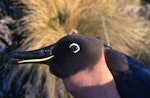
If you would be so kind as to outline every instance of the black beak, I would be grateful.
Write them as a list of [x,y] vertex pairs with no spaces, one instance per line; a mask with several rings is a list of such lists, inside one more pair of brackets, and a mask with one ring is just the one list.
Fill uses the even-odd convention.
[[17,63],[17,64],[32,63],[43,63],[53,58],[54,56],[52,52],[53,50],[54,44],[37,50],[29,51],[17,51],[9,53],[6,57],[4,61],[4,65],[6,66],[10,66]]

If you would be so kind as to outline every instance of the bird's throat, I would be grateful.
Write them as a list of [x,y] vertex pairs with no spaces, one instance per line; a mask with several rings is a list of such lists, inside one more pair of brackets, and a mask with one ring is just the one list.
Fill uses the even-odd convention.
[[[116,91],[116,86],[113,77],[106,64],[105,59],[102,59],[98,61],[98,62],[93,68],[87,69],[84,70],[79,72],[74,75],[67,78],[64,78],[63,81],[67,90],[76,98],[119,98],[119,96]],[[111,89],[114,88],[114,90]],[[90,96],[87,95],[89,94]]]

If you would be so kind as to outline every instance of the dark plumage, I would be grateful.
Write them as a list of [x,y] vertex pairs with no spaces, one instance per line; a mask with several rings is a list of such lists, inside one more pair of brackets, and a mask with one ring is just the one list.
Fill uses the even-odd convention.
[[[59,40],[59,41],[52,45],[38,50],[23,52],[13,52],[8,55],[5,60],[5,65],[7,66],[11,62],[18,62],[19,64],[24,63],[35,63],[39,62],[40,63],[44,63],[50,66],[50,71],[55,75],[61,78],[65,78],[70,76],[76,73],[81,70],[83,70],[87,68],[91,68],[96,64],[98,60],[101,56],[101,50],[103,46],[103,44],[101,40],[97,38],[84,36],[82,35],[69,35]],[[128,56],[124,54],[114,50],[104,45],[104,49],[106,62],[110,70],[114,77],[118,91],[121,97],[122,98],[150,98],[150,92],[149,94],[150,88],[150,69],[145,66],[132,57]]]
[[114,77],[118,91],[121,97],[122,98],[150,98],[150,92],[149,94],[150,88],[150,69],[138,61],[134,58],[130,56],[120,53],[112,49],[107,49],[109,50],[105,50],[106,61],[110,70],[112,73]]
[[147,4],[148,3],[149,5],[150,1],[150,0],[141,0],[142,5],[143,4]]

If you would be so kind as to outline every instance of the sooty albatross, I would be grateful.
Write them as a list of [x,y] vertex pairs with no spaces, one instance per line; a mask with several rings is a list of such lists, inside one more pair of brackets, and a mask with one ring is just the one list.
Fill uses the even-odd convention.
[[60,78],[62,78],[66,88],[75,98],[120,98],[118,97],[125,98],[150,98],[150,69],[132,57],[125,54],[119,52],[103,44],[102,40],[98,38],[81,35],[77,35],[73,34],[74,35],[68,35],[62,38],[55,43],[51,45],[37,50],[29,51],[18,51],[12,52],[7,55],[5,59],[5,67],[13,64],[14,62],[19,64],[28,63],[43,63],[48,65],[51,73]]

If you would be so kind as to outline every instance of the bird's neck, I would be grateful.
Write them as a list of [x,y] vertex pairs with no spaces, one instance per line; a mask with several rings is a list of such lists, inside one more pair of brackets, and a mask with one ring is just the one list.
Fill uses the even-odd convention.
[[102,60],[101,58],[98,62],[93,68],[84,70],[79,72],[76,74],[67,78],[63,79],[64,84],[67,90],[76,98],[119,98],[118,92],[117,92],[115,83],[112,75],[107,66],[104,57]]

